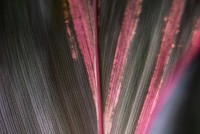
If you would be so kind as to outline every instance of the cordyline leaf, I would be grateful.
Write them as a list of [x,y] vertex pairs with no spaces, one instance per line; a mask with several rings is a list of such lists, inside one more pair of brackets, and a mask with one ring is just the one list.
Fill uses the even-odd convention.
[[168,134],[177,133],[199,133],[198,125],[199,115],[198,116],[199,109],[197,105],[199,96],[199,76],[200,78],[199,69],[199,52],[200,44],[199,46],[200,40],[200,21],[198,20],[195,28],[193,34],[188,51],[186,51],[184,58],[180,60],[178,66],[176,66],[174,73],[168,80],[163,87],[163,89],[160,94],[158,98],[158,103],[153,114],[151,120],[150,118],[150,123],[146,132],[144,133],[170,133]]
[[[199,1],[186,1],[174,0],[170,1],[148,0],[139,1],[135,0],[125,2],[114,0],[108,2],[103,0],[100,0],[100,13],[99,20],[100,24],[99,29],[99,41],[101,60],[101,73],[104,110],[104,134],[128,134],[132,133],[141,134],[146,133],[146,129],[149,124],[150,119],[156,105],[159,93],[168,77],[172,75],[172,76],[177,63],[188,48],[193,35],[192,30],[194,29],[197,22],[199,6]],[[127,18],[131,9],[132,17]],[[135,33],[130,37],[129,32]],[[130,23],[135,22],[139,23],[136,25]],[[187,60],[191,60],[188,55]],[[122,34],[124,30],[126,33]],[[123,41],[120,42],[121,37]],[[138,9],[135,12],[134,9]]]
[[[92,63],[85,67],[84,56],[80,53],[81,49],[78,45],[81,37],[77,35],[75,27],[71,20],[72,18],[70,12],[68,14],[69,20],[68,24],[64,18],[62,1],[44,0],[21,0],[17,1],[9,0],[7,1],[1,2],[0,15],[0,36],[1,40],[0,49],[0,111],[0,133],[3,134],[41,134],[39,133],[46,134],[93,134],[97,133],[97,122],[95,106],[91,85],[91,80],[92,78],[88,77],[88,66],[92,66]],[[69,25],[70,28],[66,34],[66,25]],[[93,25],[90,21],[89,27]],[[81,39],[84,41],[88,38]],[[89,37],[93,39],[95,37]]]
[[[200,51],[200,2],[197,0],[57,0],[5,0],[0,3],[0,123],[0,134],[41,134],[147,134],[176,133],[178,132],[199,133],[199,118],[195,119],[195,117],[199,117],[198,109],[196,105],[199,97],[198,89],[199,69],[199,58],[197,58]],[[188,116],[180,126],[176,126],[176,122],[181,122],[184,116]],[[187,110],[194,103],[191,111]],[[193,126],[187,124],[192,120]],[[190,92],[189,88],[193,88]],[[191,98],[194,94],[195,98]],[[194,112],[194,116],[190,117]]]
[[[71,49],[71,54],[73,59],[75,63],[75,69],[77,76],[82,76],[82,71],[81,73],[82,67],[80,70],[80,63],[83,61],[86,69],[89,82],[91,91],[93,95],[93,99],[95,104],[98,124],[98,133],[102,133],[103,128],[102,123],[101,97],[100,84],[99,60],[98,56],[97,29],[97,10],[96,6],[97,6],[96,0],[92,1],[72,0],[65,1],[63,0],[63,6],[65,18],[66,30],[68,36],[70,41],[69,45]],[[82,82],[83,77],[80,77],[79,82]]]
[[[151,126],[147,132],[153,134],[169,134],[186,133],[184,134],[191,133],[198,133],[200,132],[199,125],[199,107],[197,106],[199,102],[199,92],[200,84],[199,86],[200,71],[199,73],[200,62],[199,57],[200,59],[199,53],[198,56],[193,59],[191,63],[183,68],[181,74],[179,71],[179,75],[175,77],[177,79],[174,79],[172,83],[171,81],[171,86],[166,86],[165,91],[166,92],[168,96],[166,98],[166,95],[161,98],[158,99],[164,104],[160,104],[160,106],[157,110],[157,112],[154,116],[154,120],[152,120],[152,122]],[[169,90],[171,90],[170,92],[169,94]]]

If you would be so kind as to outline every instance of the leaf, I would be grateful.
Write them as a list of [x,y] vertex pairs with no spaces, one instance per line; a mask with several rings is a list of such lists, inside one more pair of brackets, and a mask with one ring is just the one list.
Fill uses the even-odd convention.
[[[0,133],[9,134],[17,133],[20,134],[32,133],[37,134],[43,133],[44,134],[74,134],[83,133],[92,134],[97,133],[97,122],[95,106],[92,91],[90,85],[90,79],[88,79],[88,73],[82,56],[79,49],[77,53],[77,60],[75,60],[71,53],[71,46],[76,53],[76,47],[72,46],[71,42],[74,41],[74,45],[78,44],[76,33],[72,30],[72,39],[66,33],[66,26],[64,23],[63,7],[61,1],[50,1],[38,0],[34,1],[28,0],[22,0],[21,2],[8,0],[2,3],[0,24],[1,42],[1,52],[0,68],[1,72],[0,91],[0,114],[1,126]],[[73,22],[70,23],[70,28],[73,28]]]
[[[104,108],[104,133],[109,134],[114,134],[145,133],[151,119],[156,105],[157,105],[157,99],[164,84],[171,75],[173,76],[176,66],[189,47],[191,39],[193,35],[192,31],[197,22],[198,15],[197,11],[199,7],[197,0],[192,2],[175,0],[171,1],[160,1],[154,0],[150,1],[146,0],[140,1],[135,0],[125,1],[116,1],[118,0],[108,1],[100,0],[100,14],[99,18],[100,24],[99,29],[101,64],[101,73]],[[132,16],[127,21],[127,16],[129,15],[129,8]],[[131,24],[133,20],[137,20],[138,25]],[[132,36],[129,36],[129,32],[134,29]],[[190,61],[189,57],[193,57],[195,55],[190,55],[187,59]],[[123,31],[127,31],[122,36]]]
[[[183,86],[183,89],[188,89],[182,79],[199,81],[196,77],[187,78],[187,74],[194,65],[193,60],[198,54],[200,50],[199,40],[200,32],[200,17],[199,19],[200,4],[199,0],[102,0],[20,0],[16,1],[12,0],[0,1],[0,122],[0,133],[5,134],[11,134],[15,133],[24,134],[29,133],[60,134],[129,134],[164,133],[164,129],[179,130],[179,127],[173,124],[165,125],[166,121],[172,117],[169,111],[164,118],[162,116],[166,107],[171,111],[177,113],[176,117],[174,121],[180,121],[178,113],[182,113],[174,110],[179,105],[175,105],[184,93],[180,88],[171,88],[171,85],[176,86]],[[187,123],[183,125],[185,129],[193,133],[198,132],[197,128],[189,127]],[[156,122],[162,119],[164,126],[159,128],[159,123]],[[179,116],[190,114],[187,110],[183,109],[183,113]],[[181,104],[189,109],[189,105],[183,102]],[[192,98],[189,104],[196,103]],[[199,112],[193,111],[197,118]],[[195,120],[194,125],[198,124],[198,120]],[[181,94],[174,94],[178,91]],[[194,89],[199,88],[194,85]],[[197,106],[193,106],[194,110]]]

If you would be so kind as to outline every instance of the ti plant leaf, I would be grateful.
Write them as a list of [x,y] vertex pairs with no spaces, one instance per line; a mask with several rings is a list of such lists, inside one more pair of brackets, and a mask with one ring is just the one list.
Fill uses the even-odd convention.
[[0,134],[134,134],[159,134],[200,133],[198,126],[200,113],[198,108],[199,94],[199,79],[200,27],[200,0],[195,0],[1,0],[0,5]]

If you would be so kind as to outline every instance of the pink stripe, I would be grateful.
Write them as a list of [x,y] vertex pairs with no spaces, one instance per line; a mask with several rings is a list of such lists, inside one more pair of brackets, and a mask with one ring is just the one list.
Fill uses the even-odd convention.
[[[80,50],[84,60],[86,67],[89,79],[89,80],[94,97],[96,103],[97,96],[97,92],[95,91],[96,87],[95,73],[94,70],[94,57],[95,59],[94,50],[94,42],[92,36],[92,31],[90,31],[89,26],[89,25],[93,25],[95,24],[90,24],[87,19],[88,16],[86,16],[87,14],[84,4],[82,0],[69,0],[68,3],[69,1],[70,12],[73,20],[74,28],[76,32],[76,38],[78,41]],[[72,50],[72,58],[73,56],[73,48]],[[90,11],[93,12],[93,11],[94,10]],[[71,28],[66,28],[69,29]]]
[[[95,24],[90,24],[87,19],[88,15],[86,9],[88,8],[84,7],[84,1],[80,0],[69,0],[69,2],[70,12],[73,20],[74,28],[76,32],[77,39],[79,44],[79,47],[81,51],[82,56],[83,56],[86,67],[88,73],[89,79],[93,92],[93,94],[96,94],[95,89],[96,89],[94,73],[94,57],[95,59],[94,52],[94,42],[92,36],[93,31],[90,31],[89,26]],[[89,12],[93,12],[93,9],[92,11]]]
[[136,29],[139,18],[138,17],[140,13],[141,9],[140,2],[141,4],[141,0],[131,0],[129,2],[124,15],[125,15],[122,25],[121,32],[120,32],[117,44],[112,70],[110,79],[109,84],[108,94],[106,102],[104,117],[104,132],[105,134],[109,134],[111,130],[112,124],[112,115],[114,108],[115,110],[116,105],[118,102],[119,96],[121,89],[121,85],[123,78],[124,73],[127,61],[129,50],[131,43],[132,40],[135,34]]
[[165,70],[166,66],[168,63],[169,57],[173,48],[174,38],[178,29],[180,21],[183,11],[185,2],[181,0],[174,0],[172,4],[172,7],[170,12],[169,15],[165,29],[160,50],[155,68],[148,92],[142,110],[138,123],[135,133],[138,134],[145,134],[147,129],[147,127],[151,118],[152,113],[154,110],[156,104],[160,89],[161,89],[163,80],[163,73]]
[[[102,134],[103,133],[102,120],[101,99],[101,95],[99,67],[98,52],[97,31],[97,12],[96,14],[97,6],[96,8],[97,2],[98,1],[94,0],[94,5],[91,5],[90,1],[76,0],[68,0],[69,4],[70,12],[71,14],[75,32],[76,32],[76,38],[72,34],[71,28],[69,25],[69,19],[66,19],[65,24],[66,22],[67,33],[69,37],[70,41],[70,45],[72,57],[75,61],[79,58],[78,56],[79,54],[78,47],[80,48],[80,51],[83,57],[89,79],[90,84],[92,91],[96,109],[97,114],[98,126],[98,134]],[[69,17],[68,13],[69,11],[64,11],[65,18]],[[76,39],[78,40],[78,44],[79,46],[77,46],[76,41]],[[65,8],[64,6],[64,10],[68,10]]]
[[186,57],[188,57],[188,61],[190,61],[194,56],[195,58],[195,54],[196,56],[198,52],[199,54],[200,48],[200,20],[199,18],[195,27],[195,29],[193,33],[193,37],[191,42],[188,54],[190,54]]
[[185,53],[182,58],[182,60],[178,63],[177,64],[174,69],[175,71],[170,75],[168,80],[167,80],[162,88],[163,88],[162,93],[161,91],[158,97],[159,103],[157,103],[151,118],[149,123],[148,125],[147,132],[148,132],[156,118],[159,112],[162,108],[169,98],[173,90],[176,85],[176,84],[182,75],[188,67],[193,58],[199,53],[200,53],[200,20],[198,20],[194,30],[191,42],[189,46],[189,48]]
[[200,19],[198,19],[193,32],[192,39],[190,43],[189,47],[184,53],[180,60],[177,61],[179,62],[175,66],[172,73],[169,77],[169,79],[165,82],[165,86],[163,86],[163,90],[160,94],[158,100],[159,98],[159,102],[156,107],[158,107],[158,109],[163,105],[172,91],[171,89],[173,89],[175,83],[176,85],[177,81],[178,80],[179,80],[181,76],[186,69],[190,64],[190,63],[195,56],[200,52]]

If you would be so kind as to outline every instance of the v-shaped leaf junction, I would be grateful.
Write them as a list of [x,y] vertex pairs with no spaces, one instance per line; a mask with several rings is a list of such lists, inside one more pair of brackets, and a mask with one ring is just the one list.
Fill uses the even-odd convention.
[[[98,124],[98,134],[123,133],[145,133],[153,112],[157,103],[158,97],[163,86],[163,82],[172,75],[177,63],[183,53],[191,53],[191,55],[181,63],[194,56],[197,51],[193,51],[194,49],[198,50],[199,47],[197,39],[199,35],[198,26],[199,28],[199,20],[195,18],[191,23],[196,25],[184,24],[188,11],[187,11],[194,3],[180,0],[164,1],[153,3],[146,0],[139,0],[119,1],[115,0],[109,1],[104,0],[96,1],[90,1],[68,0],[68,3],[64,2],[64,9],[66,29],[69,38],[72,57],[76,63],[81,59],[83,60],[87,73],[93,98],[95,105]],[[192,37],[188,41],[183,40],[185,33]],[[196,29],[195,34],[191,31],[185,31],[184,27],[192,29]],[[196,16],[195,11],[192,16]],[[190,3],[189,7],[186,3]]]

